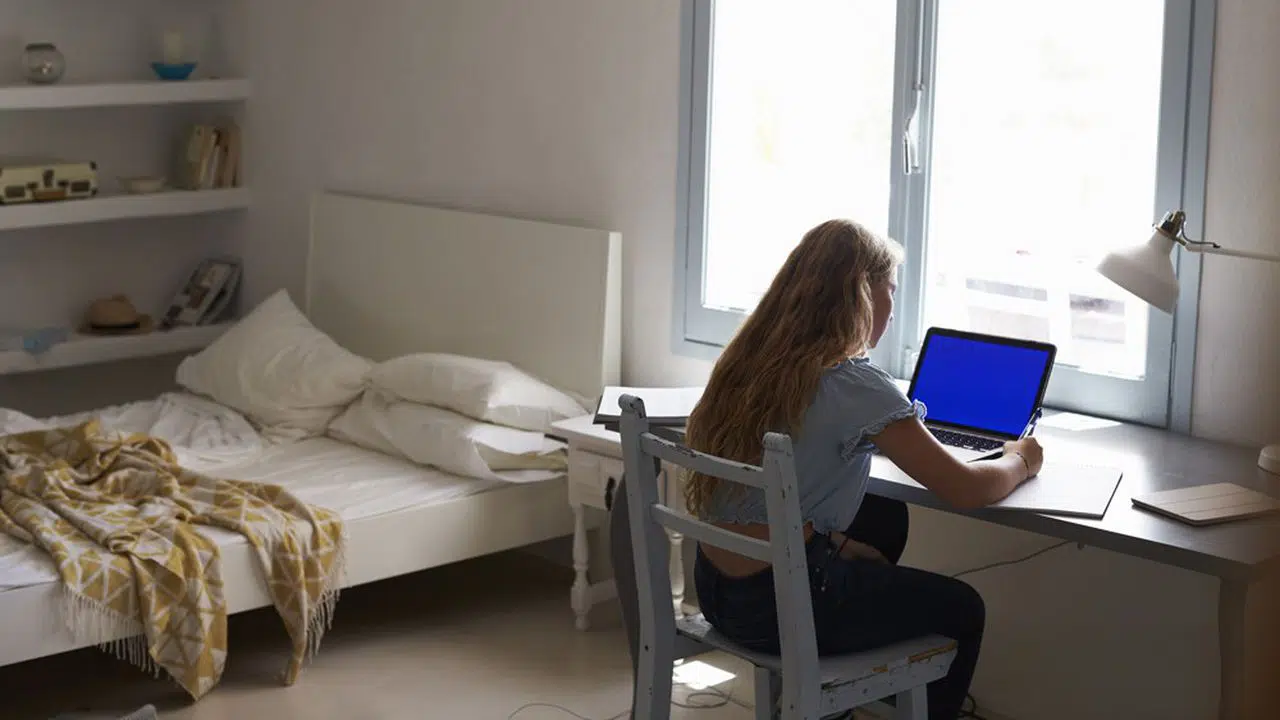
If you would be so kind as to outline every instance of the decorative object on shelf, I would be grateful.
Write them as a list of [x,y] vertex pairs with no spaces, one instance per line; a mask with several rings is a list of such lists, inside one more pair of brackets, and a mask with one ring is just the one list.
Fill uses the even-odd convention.
[[87,309],[80,331],[85,334],[102,335],[130,335],[151,333],[154,328],[153,319],[148,315],[140,313],[126,295],[117,295],[96,300]]
[[42,354],[54,346],[69,339],[70,331],[64,327],[42,327],[38,328],[15,330],[0,330],[0,352],[13,351],[21,351],[33,355]]
[[200,263],[190,276],[181,291],[175,296],[161,322],[161,328],[167,330],[173,327],[216,324],[228,316],[232,309],[232,302],[239,284],[242,268],[241,259],[225,256],[206,259]]
[[[1172,254],[1176,245],[1188,252],[1228,256],[1279,263],[1280,256],[1224,248],[1216,243],[1192,240],[1185,235],[1186,214],[1181,210],[1167,212],[1145,243],[1109,253],[1099,264],[1097,268],[1100,274],[1147,303],[1167,313],[1173,313],[1178,300],[1179,282],[1172,261]],[[1280,475],[1280,442],[1261,449],[1258,460],[1259,467],[1268,472]]]
[[127,193],[134,194],[151,194],[163,191],[166,187],[166,178],[162,176],[139,176],[137,177],[125,177],[119,179],[121,185]]
[[181,149],[181,155],[176,177],[178,186],[190,190],[204,190],[236,187],[240,186],[241,150],[242,145],[240,129],[234,121],[227,120],[218,125],[200,124],[191,128]]
[[188,59],[185,52],[182,34],[176,31],[166,31],[163,36],[162,60],[151,64],[152,69],[161,80],[172,81],[179,81],[188,79],[198,64]]
[[12,204],[55,201],[93,197],[98,194],[97,166],[95,162],[79,162],[26,158],[0,159],[0,204]]
[[164,64],[173,65],[183,64],[188,59],[185,54],[184,40],[181,32],[174,30],[170,30],[163,33],[162,40],[162,55],[161,59]]
[[150,64],[158,78],[165,81],[183,81],[188,79],[198,65],[194,62],[183,63],[177,64],[171,64],[159,62],[154,62]]
[[43,42],[27,44],[24,50],[22,58],[24,75],[29,82],[35,84],[54,84],[61,79],[65,71],[65,58],[59,49],[52,43]]

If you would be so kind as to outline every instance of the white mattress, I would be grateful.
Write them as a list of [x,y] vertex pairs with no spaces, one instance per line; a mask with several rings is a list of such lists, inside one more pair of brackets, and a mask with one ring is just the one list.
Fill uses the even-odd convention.
[[[259,481],[281,485],[295,494],[301,501],[336,511],[348,522],[479,493],[506,484],[500,481],[463,478],[324,437],[274,445],[263,439],[243,417],[223,406],[187,394],[173,393],[148,401],[109,408],[79,415],[40,420],[0,408],[0,435],[77,422],[93,415],[107,428],[152,434],[170,442],[184,467],[231,479]],[[43,551],[0,533],[0,592],[58,581],[54,565]],[[201,528],[201,532],[225,547],[246,542],[241,535],[215,528]]]

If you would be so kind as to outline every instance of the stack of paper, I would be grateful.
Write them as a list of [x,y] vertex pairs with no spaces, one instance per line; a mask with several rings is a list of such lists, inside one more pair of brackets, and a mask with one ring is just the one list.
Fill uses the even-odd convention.
[[609,386],[604,389],[594,419],[596,424],[615,425],[620,422],[621,414],[620,397],[625,394],[641,398],[644,403],[646,415],[653,426],[683,426],[696,405],[703,392],[703,387],[646,388],[639,387]]

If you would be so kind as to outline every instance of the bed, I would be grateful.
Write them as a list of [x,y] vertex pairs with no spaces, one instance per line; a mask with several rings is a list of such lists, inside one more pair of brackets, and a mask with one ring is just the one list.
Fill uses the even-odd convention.
[[[620,359],[620,236],[613,232],[443,209],[379,199],[320,192],[313,199],[304,309],[310,321],[342,346],[375,362],[417,352],[438,352],[507,361],[586,402],[618,379]],[[155,433],[171,440],[184,466],[212,475],[282,484],[305,502],[340,512],[347,530],[345,587],[358,585],[573,534],[574,526],[563,473],[532,483],[461,477],[324,436],[283,443],[265,440],[237,414],[209,400],[180,392],[149,400],[85,413],[110,427]],[[85,647],[64,627],[59,611],[60,587],[51,562],[39,551],[0,534],[0,666]],[[236,613],[271,605],[249,544],[236,534],[201,529],[220,545],[227,612]],[[22,429],[31,419],[0,411],[0,434]],[[67,422],[74,417],[38,421]]]

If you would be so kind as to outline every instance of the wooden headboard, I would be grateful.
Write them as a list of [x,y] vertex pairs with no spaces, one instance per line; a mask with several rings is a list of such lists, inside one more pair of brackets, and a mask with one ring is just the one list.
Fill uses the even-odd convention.
[[509,362],[555,386],[593,402],[604,385],[620,381],[620,233],[321,192],[313,197],[305,306],[311,321],[348,349],[377,361],[413,352],[445,352]]

